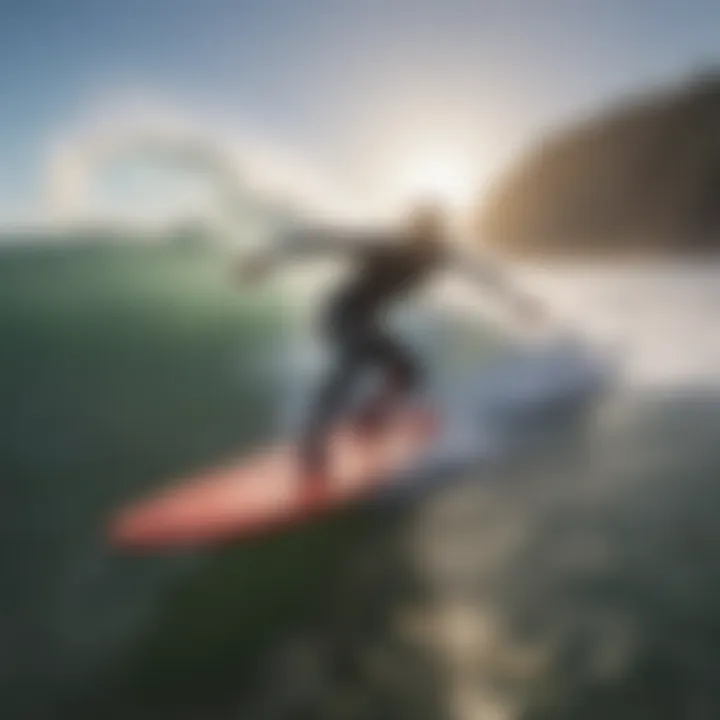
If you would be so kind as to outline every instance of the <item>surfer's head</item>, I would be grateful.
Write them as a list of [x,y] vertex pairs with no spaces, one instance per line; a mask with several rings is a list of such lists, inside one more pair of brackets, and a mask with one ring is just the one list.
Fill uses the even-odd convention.
[[409,241],[414,244],[426,246],[439,246],[445,243],[448,232],[448,223],[446,215],[440,203],[430,201],[418,202],[410,208],[404,219],[404,229]]

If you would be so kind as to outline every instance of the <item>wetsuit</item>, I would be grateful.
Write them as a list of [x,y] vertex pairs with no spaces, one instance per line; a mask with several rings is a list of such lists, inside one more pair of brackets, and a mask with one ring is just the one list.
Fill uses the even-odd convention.
[[383,325],[383,317],[389,306],[416,287],[444,261],[443,248],[414,246],[410,244],[389,243],[385,245],[373,245],[356,253],[356,275],[328,301],[322,319],[322,331],[336,352],[335,366],[319,393],[307,431],[305,446],[306,458],[310,466],[321,465],[323,435],[331,420],[337,415],[356,378],[365,370],[380,369],[384,377],[383,390],[367,404],[361,414],[360,421],[371,424],[377,421],[384,410],[395,401],[415,389],[420,383],[420,364],[409,350],[392,338]]

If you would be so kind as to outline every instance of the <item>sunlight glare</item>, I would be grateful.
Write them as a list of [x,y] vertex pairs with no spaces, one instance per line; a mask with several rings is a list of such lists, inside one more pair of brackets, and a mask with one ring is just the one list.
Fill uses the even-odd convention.
[[394,194],[398,205],[404,206],[420,199],[429,199],[442,203],[451,214],[461,216],[471,211],[479,196],[480,182],[476,158],[473,153],[462,153],[459,149],[449,150],[442,152],[429,153],[420,151],[411,159],[401,164],[397,177]]

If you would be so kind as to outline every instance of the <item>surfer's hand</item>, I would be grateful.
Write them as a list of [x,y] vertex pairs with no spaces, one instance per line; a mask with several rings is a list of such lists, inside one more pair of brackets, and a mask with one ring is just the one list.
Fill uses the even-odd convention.
[[268,273],[271,264],[269,256],[261,254],[254,254],[242,258],[236,264],[234,268],[235,278],[240,282],[256,282],[262,279]]
[[523,324],[530,328],[537,329],[548,323],[549,319],[547,313],[541,303],[535,299],[527,296],[522,296],[517,303],[517,309],[518,315]]

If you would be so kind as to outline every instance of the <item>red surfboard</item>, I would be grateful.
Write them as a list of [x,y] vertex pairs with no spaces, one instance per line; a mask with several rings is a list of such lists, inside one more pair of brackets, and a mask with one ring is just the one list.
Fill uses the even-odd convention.
[[435,433],[436,425],[430,414],[416,408],[398,412],[381,431],[371,438],[354,430],[350,424],[338,426],[328,437],[328,471],[322,482],[311,482],[303,475],[298,458],[298,448],[294,444],[272,447],[245,460],[186,478],[154,496],[130,505],[112,517],[109,526],[109,537],[112,544],[121,549],[138,550],[155,550],[177,546],[199,546],[250,537],[315,518],[365,497],[387,482],[421,453]]

